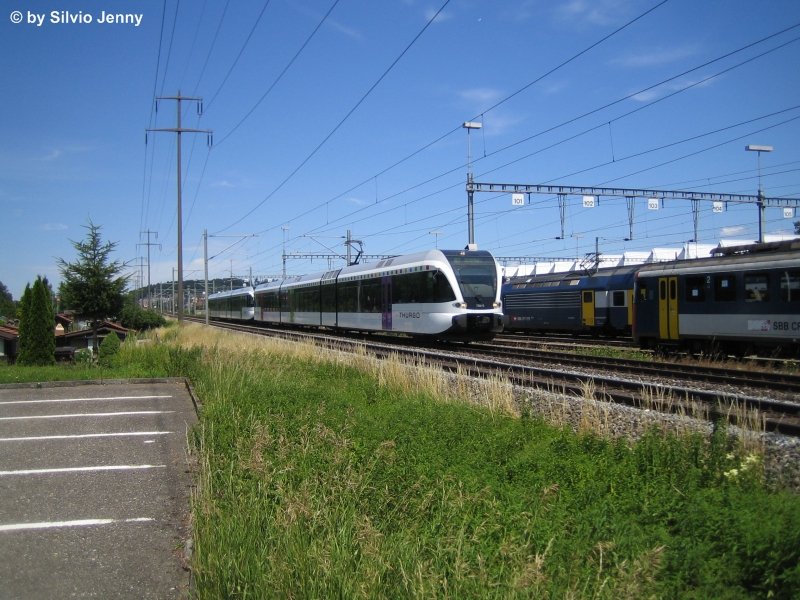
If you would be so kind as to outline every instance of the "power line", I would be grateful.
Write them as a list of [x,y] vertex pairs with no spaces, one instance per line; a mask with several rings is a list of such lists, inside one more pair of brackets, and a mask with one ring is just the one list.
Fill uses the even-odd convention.
[[[484,115],[493,110],[542,80],[609,39],[644,17],[667,2],[669,0],[664,0],[605,36],[545,73],[494,104],[469,120],[483,119]],[[369,182],[376,179],[445,139],[454,133],[462,130],[462,124],[455,127],[419,148],[410,154],[397,161],[376,174],[364,180],[325,202],[299,215],[291,220],[299,219],[319,208],[348,194]]]
[[229,6],[231,0],[227,0],[223,9],[222,14],[219,19],[212,42],[206,55],[203,66],[196,82],[193,93],[197,92],[198,88],[206,69],[215,46]]
[[256,103],[245,114],[230,131],[225,134],[216,144],[217,147],[223,143],[229,137],[245,122],[265,99],[288,71],[321,27],[338,4],[340,0],[335,0],[331,6],[292,58]]
[[177,126],[173,128],[152,129],[148,131],[175,133],[177,137],[177,215],[176,219],[177,237],[177,260],[179,305],[177,311],[177,316],[180,324],[183,320],[183,253],[182,232],[183,228],[182,215],[182,182],[181,159],[181,134],[186,133],[202,133],[211,134],[210,130],[202,130],[183,128],[181,124],[181,103],[185,100],[197,103],[199,111],[202,106],[202,99],[195,97],[185,97],[178,92],[177,96],[161,97],[156,99],[175,100],[177,108]]
[[[147,184],[147,147],[145,147],[143,171],[142,196],[142,202],[140,214],[140,228],[144,225],[144,221],[149,210],[149,195],[146,194]],[[163,31],[165,19],[166,4],[166,0],[163,0],[162,9],[161,24],[157,57],[152,96],[155,97],[158,79],[158,73],[160,68],[161,52],[163,40]],[[148,127],[152,127],[155,108],[155,104],[151,103]]]
[[248,44],[260,22],[271,0],[266,0],[249,33],[229,69],[222,81],[208,103],[208,108],[210,108],[232,73]]
[[[705,63],[682,73],[668,78],[631,94],[625,96],[605,105],[572,118],[494,151],[483,157],[487,158],[501,153],[523,143],[550,132],[645,92],[651,90],[691,72],[714,63],[759,44],[800,26],[798,23]],[[799,40],[800,38],[795,38],[783,44],[741,62],[701,81],[690,84],[666,96],[652,101],[615,118],[611,121],[620,120],[655,104],[710,80],[720,75],[764,56]],[[488,172],[504,168],[584,135],[606,126],[609,123],[601,123],[536,151],[506,163]],[[376,205],[450,174],[462,168],[462,164],[454,168],[384,198],[372,205],[360,208],[338,219],[340,221],[360,212],[371,209]],[[292,220],[302,217],[325,205],[321,204],[314,208],[306,211]],[[612,163],[603,163],[590,168],[598,168]],[[331,202],[345,194],[341,194],[325,203]],[[478,158],[474,161],[478,163],[483,158]],[[456,186],[450,186],[444,190],[451,189]],[[584,171],[579,171],[570,175],[577,174]]]
[[450,0],[446,0],[438,10],[426,23],[423,27],[394,61],[389,66],[340,121],[296,168],[271,192],[259,203],[237,220],[219,231],[225,231],[242,221],[258,209],[280,190],[317,153],[360,106],[366,99],[405,55],[445,8],[449,4]]
[[180,0],[176,0],[175,9],[172,27],[165,65],[161,86],[161,93],[162,95],[165,86],[167,74],[171,57],[172,45],[173,45],[177,21],[178,12],[180,4]]

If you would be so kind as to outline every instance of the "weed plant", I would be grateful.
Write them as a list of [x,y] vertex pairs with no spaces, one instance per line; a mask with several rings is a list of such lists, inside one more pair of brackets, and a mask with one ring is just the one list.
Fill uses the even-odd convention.
[[758,455],[745,455],[721,425],[709,441],[697,434],[678,437],[654,430],[634,445],[604,439],[589,430],[578,435],[525,415],[513,415],[504,400],[483,408],[455,401],[460,392],[451,379],[436,379],[424,369],[411,370],[391,360],[377,363],[361,357],[326,354],[310,346],[251,342],[239,335],[231,345],[186,327],[184,342],[198,349],[182,357],[201,364],[193,369],[197,393],[204,402],[200,424],[193,437],[200,464],[198,487],[193,499],[196,591],[198,598],[603,598],[680,597],[699,598],[792,597],[800,587],[800,503],[797,496],[765,487]]

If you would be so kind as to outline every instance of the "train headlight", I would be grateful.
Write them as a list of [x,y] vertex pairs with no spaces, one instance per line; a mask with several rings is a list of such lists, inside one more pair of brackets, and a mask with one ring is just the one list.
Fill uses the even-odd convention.
[[501,308],[502,304],[501,300],[493,303],[493,308],[497,308],[497,309]]
[[467,304],[463,302],[454,302],[453,305],[454,307],[462,309],[466,309],[467,308]]

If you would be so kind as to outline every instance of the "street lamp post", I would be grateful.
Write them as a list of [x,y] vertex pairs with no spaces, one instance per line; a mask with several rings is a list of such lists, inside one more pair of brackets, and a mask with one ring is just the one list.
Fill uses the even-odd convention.
[[758,243],[763,243],[764,213],[764,193],[762,187],[761,172],[760,157],[762,152],[771,152],[775,149],[771,146],[765,145],[748,145],[745,147],[745,151],[756,152],[757,154],[758,184],[758,199],[757,203],[758,211]]
[[469,121],[463,123],[462,127],[466,129],[468,134],[467,190],[468,208],[468,248],[473,250],[475,246],[474,225],[474,192],[472,168],[471,153],[471,144],[470,133],[473,129],[477,130],[482,128],[482,123]]

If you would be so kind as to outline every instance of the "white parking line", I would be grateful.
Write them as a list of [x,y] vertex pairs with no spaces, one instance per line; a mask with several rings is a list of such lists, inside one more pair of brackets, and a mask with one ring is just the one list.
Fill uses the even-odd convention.
[[62,414],[46,415],[23,416],[11,417],[0,417],[0,421],[22,420],[45,419],[71,418],[90,417],[120,416],[139,415],[173,414],[176,411],[127,411],[123,412],[97,413]]
[[9,476],[47,474],[82,472],[107,471],[138,470],[142,470],[160,468],[166,468],[166,465],[105,465],[81,467],[56,468],[44,469],[34,469],[7,471],[0,471],[0,476]]
[[175,432],[169,431],[144,431],[142,432],[129,432],[107,433],[86,434],[64,435],[38,436],[18,437],[0,438],[0,442],[29,441],[64,440],[73,439],[100,438],[109,437],[147,436],[164,435],[172,434]]
[[100,401],[140,400],[145,399],[168,399],[174,397],[171,395],[147,395],[145,396],[125,396],[103,397],[75,398],[42,399],[30,400],[20,400],[0,401],[0,405],[29,404],[67,402]]
[[0,532],[34,530],[52,528],[77,527],[103,525],[121,523],[131,523],[152,522],[156,519],[144,517],[142,518],[116,519],[89,519],[66,521],[19,523],[0,525]]

